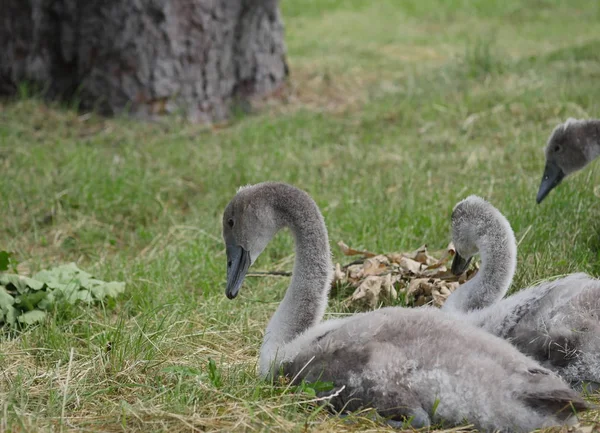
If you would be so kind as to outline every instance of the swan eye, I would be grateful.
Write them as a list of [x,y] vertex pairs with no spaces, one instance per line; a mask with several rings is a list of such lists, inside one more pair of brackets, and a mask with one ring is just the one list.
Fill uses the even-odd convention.
[[230,267],[231,267],[232,263],[232,262],[230,259],[227,263],[227,266]]
[[233,219],[230,218],[227,223],[228,223],[228,225],[231,229],[234,225],[234,223]]
[[561,146],[559,145],[555,145],[554,150],[556,153],[560,152],[561,148]]

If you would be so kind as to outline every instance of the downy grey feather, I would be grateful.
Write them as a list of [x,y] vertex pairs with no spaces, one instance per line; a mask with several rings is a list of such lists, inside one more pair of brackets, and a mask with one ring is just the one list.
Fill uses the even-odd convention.
[[432,308],[409,309],[389,308],[322,322],[333,271],[326,228],[317,204],[304,192],[287,184],[267,182],[242,188],[226,207],[223,217],[223,234],[228,254],[228,276],[227,295],[231,298],[237,294],[243,275],[279,229],[289,227],[296,243],[296,256],[292,280],[280,305],[267,326],[260,354],[259,370],[262,377],[271,378],[283,373],[295,383],[320,381],[333,383],[333,390],[320,392],[319,396],[328,398],[333,409],[341,413],[371,406],[392,422],[409,419],[416,428],[440,422],[450,425],[462,424],[466,420],[475,424],[478,429],[488,431],[522,432],[545,426],[574,422],[573,410],[584,410],[588,405],[556,375],[521,353],[505,341]]
[[476,196],[470,196],[456,205],[452,217],[453,242],[458,254],[463,257],[470,257],[480,252],[482,263],[476,277],[460,286],[448,299],[442,310],[467,320],[493,334],[508,340],[524,353],[534,358],[546,367],[555,371],[573,386],[579,388],[588,383],[600,383],[600,281],[582,273],[574,274],[520,290],[512,295],[500,300],[508,292],[515,270],[517,245],[513,232],[506,218],[491,204]]

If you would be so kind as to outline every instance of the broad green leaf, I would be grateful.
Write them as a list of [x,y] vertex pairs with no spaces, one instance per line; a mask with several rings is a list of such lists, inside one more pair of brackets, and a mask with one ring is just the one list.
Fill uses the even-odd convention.
[[98,300],[102,300],[106,297],[114,298],[118,296],[119,294],[124,292],[125,288],[125,282],[106,282],[108,283],[101,282],[101,284],[94,286],[90,288],[91,292]]
[[63,285],[75,282],[85,281],[93,277],[92,275],[79,269],[74,262],[69,264],[63,265],[47,270],[43,270],[37,273],[32,277],[35,279],[44,282],[51,288],[58,288]]
[[69,304],[74,304],[80,301],[89,304],[107,297],[115,297],[124,291],[126,285],[122,282],[106,282],[96,279],[90,274],[78,268],[74,262],[47,270],[40,271],[31,278],[14,274],[0,273],[0,324],[14,325],[18,322],[26,325],[42,321],[46,314],[45,310],[49,309],[52,305]]
[[79,300],[88,303],[92,303],[94,300],[92,294],[89,290],[79,290],[75,293],[76,296],[76,300]]
[[309,386],[315,390],[317,392],[325,392],[333,390],[334,386],[333,382],[325,381],[318,381],[314,382],[311,382]]
[[5,287],[0,285],[0,308],[11,306],[15,303],[15,299],[8,292]]
[[4,314],[4,323],[6,323],[10,325],[10,326],[15,325],[16,321],[17,314],[17,310],[11,305],[6,305],[1,307],[0,308],[3,310]]
[[27,287],[26,283],[20,280],[18,275],[4,273],[6,274],[0,274],[0,283],[4,286],[9,290],[13,291],[15,290],[19,292],[19,293],[23,293],[27,291]]
[[23,276],[19,276],[21,280],[21,281],[25,282],[28,287],[36,291],[38,291],[44,289],[45,285],[44,283],[39,281],[32,278],[27,277]]
[[79,285],[76,281],[71,281],[71,282],[64,284],[58,284],[56,288],[54,289],[62,293],[67,297],[68,297],[72,296],[72,294],[78,291],[80,286]]
[[301,391],[311,397],[316,397],[316,393],[315,389],[314,389],[310,387],[306,387]]
[[43,291],[39,291],[21,295],[17,298],[17,302],[20,304],[19,308],[23,310],[30,311],[37,307],[40,302],[47,296],[47,292]]
[[0,251],[0,272],[3,272],[7,270],[10,262],[10,258],[11,254],[6,251]]
[[56,298],[56,294],[52,291],[48,291],[50,292],[44,292],[46,293],[46,297],[40,301],[39,305],[38,303],[38,308],[42,310],[47,310],[54,303]]
[[33,310],[24,313],[18,316],[18,322],[29,325],[39,322],[43,321],[45,318],[47,313],[43,311],[37,310]]
[[42,270],[35,274],[32,278],[39,281],[46,283],[51,289],[55,289],[57,284],[58,285],[62,285],[62,284],[58,279],[56,275],[47,270]]
[[71,304],[75,304],[79,299],[78,292],[79,291],[77,285],[73,284],[72,284],[68,286],[61,286],[65,288],[59,292],[62,293],[63,297],[58,299],[64,299],[67,303]]
[[22,276],[15,274],[9,274],[5,273],[0,275],[0,284],[7,286],[11,284],[16,288],[19,293],[25,293],[31,289],[36,291],[44,288],[44,283],[28,277]]

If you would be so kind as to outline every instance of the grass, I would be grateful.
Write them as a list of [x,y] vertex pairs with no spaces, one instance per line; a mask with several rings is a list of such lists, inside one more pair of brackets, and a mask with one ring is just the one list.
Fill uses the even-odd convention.
[[[291,72],[290,92],[284,100],[270,101],[256,114],[240,117],[227,127],[211,128],[171,121],[153,125],[86,115],[26,97],[0,104],[0,200],[4,204],[0,226],[0,249],[13,251],[23,274],[73,260],[102,279],[126,281],[126,293],[117,303],[94,309],[75,307],[52,314],[45,324],[24,331],[15,338],[0,337],[0,431],[351,431],[385,429],[381,424],[361,415],[343,420],[325,415],[309,394],[294,395],[285,385],[273,387],[256,380],[255,369],[262,331],[287,286],[284,278],[249,279],[236,302],[224,297],[225,261],[220,232],[220,214],[238,186],[270,179],[290,182],[308,191],[322,208],[333,243],[342,239],[351,246],[385,252],[411,250],[426,242],[435,251],[449,242],[449,216],[454,204],[472,192],[491,200],[509,218],[520,242],[518,271],[513,285],[518,288],[553,275],[576,271],[600,274],[600,172],[594,165],[560,185],[539,207],[534,203],[543,165],[542,148],[553,126],[569,117],[594,117],[600,110],[599,5],[585,0],[487,1],[379,1],[289,0],[282,3]],[[292,240],[284,233],[277,236],[255,265],[255,270],[292,269]],[[342,312],[341,302],[333,300],[329,312]],[[334,246],[336,260],[345,261]]]

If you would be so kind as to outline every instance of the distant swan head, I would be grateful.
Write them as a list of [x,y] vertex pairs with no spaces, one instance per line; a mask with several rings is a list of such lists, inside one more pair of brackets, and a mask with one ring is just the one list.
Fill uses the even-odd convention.
[[545,148],[545,154],[546,162],[539,190],[536,199],[538,204],[567,176],[583,168],[592,158],[590,150],[592,145],[589,140],[597,139],[593,122],[569,118],[566,122],[557,126],[552,132]]

